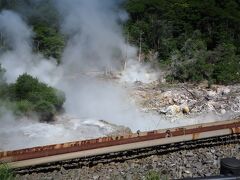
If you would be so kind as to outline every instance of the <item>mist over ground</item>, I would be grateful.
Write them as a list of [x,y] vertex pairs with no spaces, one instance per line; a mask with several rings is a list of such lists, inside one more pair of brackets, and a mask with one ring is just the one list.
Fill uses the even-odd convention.
[[[138,129],[145,130],[155,128],[152,121],[146,123],[147,119],[138,110],[134,103],[129,101],[128,95],[125,89],[119,84],[115,82],[100,80],[95,77],[81,76],[86,72],[103,72],[107,70],[120,71],[123,67],[123,61],[124,53],[128,53],[128,58],[136,58],[136,49],[125,43],[120,23],[127,19],[127,14],[124,10],[120,8],[120,1],[113,1],[109,0],[101,1],[81,1],[73,0],[71,1],[54,1],[56,7],[60,15],[59,19],[61,23],[61,31],[67,38],[67,42],[62,57],[60,66],[56,64],[57,61],[53,58],[46,59],[41,53],[37,53],[33,50],[32,41],[34,34],[33,30],[24,20],[24,15],[8,10],[3,10],[0,15],[0,29],[3,34],[3,37],[9,48],[0,54],[0,62],[6,71],[5,76],[7,82],[11,83],[15,81],[20,74],[27,73],[50,85],[54,86],[64,91],[67,99],[64,105],[65,115],[60,115],[57,121],[51,124],[41,123],[34,119],[24,118],[20,119],[16,119],[10,110],[2,108],[1,125],[0,131],[1,137],[1,149],[8,149],[21,148],[26,146],[32,146],[55,143],[66,141],[102,136],[111,132],[111,128],[99,123],[98,120],[105,120],[113,124],[129,126],[134,132]],[[127,46],[128,52],[125,51]]]
[[[60,89],[64,91],[66,95],[66,101],[64,105],[65,112],[57,117],[57,121],[50,123],[41,123],[34,119],[24,118],[16,119],[10,110],[1,107],[0,145],[0,149],[12,149],[42,145],[102,136],[111,132],[111,127],[100,123],[99,120],[103,120],[118,125],[123,125],[129,127],[134,132],[138,130],[142,131],[147,130],[190,124],[194,123],[194,120],[183,120],[172,123],[161,118],[155,114],[141,112],[129,96],[127,88],[124,88],[126,81],[129,83],[137,81],[150,82],[158,78],[158,74],[154,72],[147,74],[150,67],[139,64],[137,54],[137,49],[126,43],[122,30],[122,23],[126,21],[128,17],[126,12],[121,5],[122,1],[104,0],[80,0],[54,0],[54,5],[58,12],[61,32],[66,36],[66,45],[63,52],[61,60],[61,64],[57,65],[57,60],[53,58],[46,58],[40,53],[34,51],[32,45],[32,39],[34,35],[33,29],[26,22],[23,14],[15,12],[9,10],[5,10],[0,13],[0,30],[9,48],[0,54],[0,62],[6,70],[5,77],[8,83],[14,82],[20,74],[27,73],[50,85]],[[100,79],[94,76],[89,77],[85,74],[91,72],[96,73],[100,72],[103,73],[110,70],[116,72],[122,72],[121,80],[115,81]],[[128,68],[123,71],[124,61],[127,61]]]

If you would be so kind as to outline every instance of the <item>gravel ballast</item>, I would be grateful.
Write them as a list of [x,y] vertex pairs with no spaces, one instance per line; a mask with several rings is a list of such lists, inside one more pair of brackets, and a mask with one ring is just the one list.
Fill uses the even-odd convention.
[[45,173],[36,173],[21,175],[23,176],[17,175],[16,178],[18,180],[76,180],[90,180],[88,179],[99,180],[113,179],[116,180],[137,180],[146,179],[147,173],[151,171],[155,171],[159,173],[163,177],[168,177],[169,179],[176,178],[207,176],[219,175],[220,163],[220,159],[227,157],[235,157],[240,160],[240,144],[227,144],[229,145],[224,145],[212,147],[201,148],[190,150],[183,150],[165,154],[153,155],[145,158],[129,160],[119,163],[112,162],[107,164],[100,163],[95,166],[91,167],[84,167],[77,169],[71,169],[67,170],[62,167],[60,171],[56,171]]

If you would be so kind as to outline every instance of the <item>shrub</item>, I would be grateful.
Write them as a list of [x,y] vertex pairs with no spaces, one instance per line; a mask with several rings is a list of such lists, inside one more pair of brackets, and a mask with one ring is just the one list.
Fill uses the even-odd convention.
[[146,180],[160,180],[160,176],[159,173],[158,173],[154,171],[151,171],[147,173]]
[[23,74],[18,77],[16,83],[12,84],[6,86],[6,90],[4,91],[0,89],[0,98],[4,103],[7,108],[12,109],[15,114],[19,116],[24,115],[26,116],[36,113],[39,117],[41,121],[51,121],[56,113],[56,112],[61,110],[64,102],[65,102],[65,97],[64,93],[39,81],[38,79],[31,76],[27,74]]
[[20,100],[22,101],[17,101],[16,103],[16,107],[15,114],[24,115],[28,115],[32,112],[33,108],[33,107],[32,103],[27,100]]
[[34,110],[37,114],[39,117],[41,121],[49,121],[53,120],[54,114],[56,114],[56,110],[55,108],[50,102],[46,101],[41,101],[39,102],[34,106]]
[[15,179],[14,176],[13,172],[11,170],[8,166],[9,165],[4,164],[0,164],[0,179],[3,180],[14,180]]
[[162,175],[157,172],[152,170],[153,171],[149,171],[146,176],[146,180],[168,180],[169,179],[167,175]]

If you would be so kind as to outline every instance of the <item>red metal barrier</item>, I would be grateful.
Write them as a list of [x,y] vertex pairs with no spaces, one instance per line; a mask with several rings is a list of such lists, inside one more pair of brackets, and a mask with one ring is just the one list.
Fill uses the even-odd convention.
[[226,121],[215,123],[211,123],[199,125],[191,126],[186,126],[184,127],[165,130],[158,130],[146,132],[129,134],[129,136],[104,137],[95,139],[79,141],[43,146],[36,147],[23,149],[11,151],[0,152],[0,161],[12,162],[43,157],[51,156],[56,155],[67,153],[76,152],[86,150],[101,148],[132,143],[157,139],[162,139],[168,137],[172,137],[188,135],[192,134],[192,140],[198,139],[199,134],[210,131],[214,131],[224,129],[229,129],[233,133],[240,133],[240,119],[236,120]]

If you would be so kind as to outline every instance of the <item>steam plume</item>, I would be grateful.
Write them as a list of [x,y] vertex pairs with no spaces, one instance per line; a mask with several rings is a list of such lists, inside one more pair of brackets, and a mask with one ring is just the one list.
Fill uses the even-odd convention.
[[52,84],[54,79],[53,79],[52,73],[56,68],[56,61],[53,59],[45,60],[41,54],[34,54],[32,51],[32,38],[34,34],[31,28],[30,29],[23,20],[17,13],[10,11],[5,10],[0,13],[0,32],[2,32],[4,41],[8,48],[9,49],[0,55],[0,62],[6,70],[6,78],[8,82],[14,82],[18,76],[24,73],[27,73],[37,77],[41,80],[47,83]]
[[125,46],[124,40],[119,22],[126,20],[127,15],[126,12],[120,9],[120,1],[105,0],[101,1],[95,0],[87,1],[89,0],[72,0],[68,1],[62,0],[55,0],[56,4],[62,19],[62,31],[68,38],[68,42],[63,55],[63,59],[64,65],[69,66],[68,70],[77,70],[75,71],[84,70],[103,70],[106,68],[119,69],[121,66],[121,58],[123,58],[123,50]]
[[[127,19],[127,14],[121,7],[121,1],[115,0],[53,0],[54,3],[60,14],[61,30],[67,38],[67,44],[62,56],[62,65],[57,67],[54,59],[45,59],[41,54],[32,52],[32,39],[34,33],[17,13],[9,11],[2,11],[0,14],[0,29],[9,48],[8,50],[0,55],[0,62],[7,71],[6,76],[8,82],[14,82],[19,75],[26,72],[49,84],[62,89],[66,94],[66,100],[65,107],[66,113],[76,118],[60,120],[54,124],[44,124],[30,119],[15,120],[11,113],[4,110],[5,115],[1,116],[0,137],[0,141],[4,149],[20,148],[24,147],[27,141],[28,146],[40,145],[100,136],[105,134],[108,131],[102,127],[98,128],[90,127],[84,123],[88,118],[92,120],[87,122],[97,122],[101,119],[117,124],[128,126],[134,131],[138,129],[142,130],[146,130],[169,127],[180,124],[171,124],[161,119],[156,115],[141,113],[130,99],[128,95],[127,89],[122,88],[120,83],[113,81],[101,80],[95,77],[90,77],[84,76],[82,72],[97,71],[103,72],[107,68],[113,70],[120,70],[123,66],[122,62],[127,53],[129,59],[136,59],[136,49],[126,44],[122,34],[121,22]],[[190,123],[186,120],[185,124]]]

